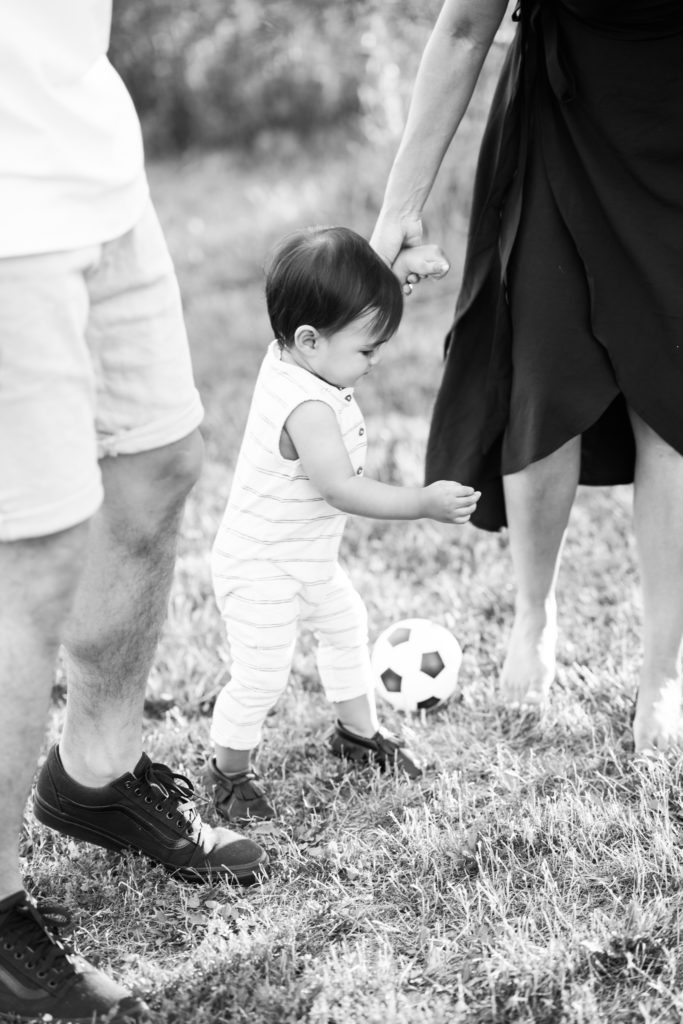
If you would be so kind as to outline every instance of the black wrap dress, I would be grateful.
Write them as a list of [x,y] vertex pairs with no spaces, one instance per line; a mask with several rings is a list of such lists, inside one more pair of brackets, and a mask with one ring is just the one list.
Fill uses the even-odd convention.
[[517,33],[508,53],[484,133],[476,176],[464,273],[453,325],[447,336],[444,374],[433,412],[426,459],[426,480],[456,479],[483,491],[473,523],[492,531],[506,524],[501,475],[513,473],[554,451],[571,438],[582,435],[581,483],[609,484],[633,481],[635,451],[627,405],[673,447],[683,454],[683,0],[521,0]]

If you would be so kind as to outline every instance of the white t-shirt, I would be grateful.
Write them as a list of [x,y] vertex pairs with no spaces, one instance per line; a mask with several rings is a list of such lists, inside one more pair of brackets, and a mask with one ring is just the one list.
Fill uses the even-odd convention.
[[330,406],[335,414],[350,461],[356,473],[362,476],[367,444],[364,420],[351,388],[339,388],[322,380],[301,367],[282,361],[277,340],[269,345],[258,376],[228,502],[213,549],[212,564],[216,593],[220,600],[256,563],[266,562],[308,584],[328,582],[337,557],[347,515],[328,504],[306,474],[299,459],[287,459],[280,453],[280,439],[285,422],[293,410],[306,401],[320,401]]
[[148,198],[139,121],[127,90],[106,57],[111,26],[112,0],[0,0],[0,256],[14,256],[78,248],[114,239],[131,228],[141,216]]

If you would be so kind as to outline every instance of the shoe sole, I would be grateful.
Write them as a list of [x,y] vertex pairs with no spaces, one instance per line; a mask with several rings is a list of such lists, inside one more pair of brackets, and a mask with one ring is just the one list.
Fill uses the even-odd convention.
[[56,1017],[44,1011],[38,1014],[27,1009],[25,1013],[20,1011],[0,1010],[0,1023],[5,1024],[25,1024],[29,1021],[49,1019],[52,1024],[98,1024],[144,1024],[151,1020],[151,1012],[149,1007],[142,999],[131,997],[124,1000],[128,1005],[119,1004],[115,1012],[111,1010],[98,1013],[94,1012],[86,1017],[62,1016]]
[[171,875],[187,882],[201,882],[223,880],[246,886],[265,879],[267,875],[268,856],[264,850],[261,857],[256,861],[239,868],[210,868],[203,870],[193,867],[186,867],[167,864],[140,848],[130,843],[122,842],[110,834],[99,831],[91,826],[85,826],[77,819],[71,818],[58,811],[42,799],[36,791],[33,803],[34,815],[38,821],[63,835],[119,853],[130,851],[148,858],[154,863],[160,865]]

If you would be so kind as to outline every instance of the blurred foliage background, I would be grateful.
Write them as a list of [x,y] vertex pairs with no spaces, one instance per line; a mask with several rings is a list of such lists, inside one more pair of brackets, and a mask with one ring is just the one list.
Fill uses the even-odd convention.
[[[226,457],[226,433],[239,436],[263,342],[270,334],[262,295],[263,259],[279,237],[302,224],[345,224],[369,238],[380,207],[384,186],[404,123],[420,57],[442,0],[243,0],[114,0],[110,57],[131,92],[143,125],[152,193],[179,275],[197,382],[207,411],[203,430],[213,457]],[[443,246],[454,268],[445,283],[426,283],[406,305],[403,371],[395,380],[384,372],[376,395],[374,383],[366,387],[365,406],[367,415],[387,406],[405,416],[426,415],[439,374],[442,340],[449,324],[464,253],[472,184],[480,136],[494,83],[512,31],[511,6],[487,59],[470,107],[444,162],[423,217],[426,238]],[[414,386],[405,388],[406,374]]]
[[396,134],[402,123],[409,90],[426,37],[440,6],[439,0],[255,0],[203,0],[195,6],[183,0],[116,0],[110,57],[129,87],[143,122],[148,153],[159,155],[195,147],[245,146],[253,143],[262,133],[285,129],[303,137],[341,123],[367,135]]

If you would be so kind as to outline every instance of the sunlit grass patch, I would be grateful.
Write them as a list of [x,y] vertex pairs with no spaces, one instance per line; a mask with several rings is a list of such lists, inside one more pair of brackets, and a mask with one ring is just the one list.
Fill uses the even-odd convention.
[[[432,618],[455,632],[464,654],[457,693],[442,710],[407,720],[383,706],[382,719],[423,751],[431,767],[419,782],[348,769],[328,752],[325,739],[333,720],[317,679],[311,636],[304,634],[296,653],[290,686],[266,725],[256,764],[279,812],[277,820],[248,830],[271,854],[272,878],[251,888],[182,885],[142,859],[121,857],[52,835],[28,817],[23,860],[30,887],[73,908],[78,946],[149,995],[156,1023],[463,1024],[616,1024],[678,1022],[683,1018],[680,942],[683,765],[674,759],[634,759],[629,725],[640,656],[638,580],[630,529],[630,488],[579,490],[559,582],[560,634],[558,675],[549,709],[540,716],[519,715],[501,706],[496,689],[515,603],[507,536],[431,523],[383,523],[350,518],[341,558],[365,600],[373,639],[395,619],[414,616]],[[201,811],[215,822],[204,778],[212,703],[230,673],[229,649],[210,585],[209,552],[227,495],[256,370],[268,339],[258,276],[263,250],[285,221],[251,225],[247,203],[229,232],[231,209],[223,208],[226,174],[234,196],[255,171],[241,160],[219,156],[153,169],[161,213],[179,268],[200,389],[207,406],[208,455],[203,477],[188,503],[167,622],[148,689],[145,737],[147,753],[193,778]],[[457,280],[407,302],[404,322],[375,375],[359,391],[370,438],[369,472],[388,482],[418,484],[445,335]],[[344,169],[340,159],[327,181],[326,203],[341,222],[361,215],[333,190]],[[291,219],[308,220],[325,188],[303,187]],[[56,738],[63,712],[63,691],[58,688],[48,738]],[[188,235],[186,226],[194,215],[206,226]],[[314,181],[308,157],[301,173]]]

